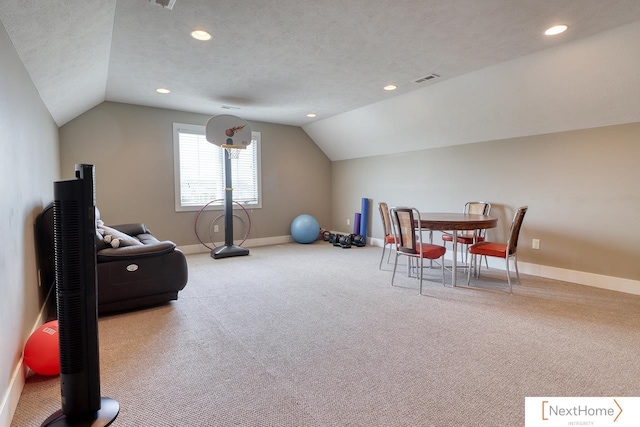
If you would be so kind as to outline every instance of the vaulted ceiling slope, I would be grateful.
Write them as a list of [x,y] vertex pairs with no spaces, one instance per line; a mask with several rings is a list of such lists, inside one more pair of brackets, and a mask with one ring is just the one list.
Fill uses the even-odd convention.
[[[596,41],[600,34],[640,20],[640,3],[636,0],[353,0],[340,2],[333,0],[272,0],[245,2],[230,0],[177,0],[171,11],[146,0],[1,0],[0,19],[56,123],[60,126],[105,100],[209,114],[233,114],[252,120],[301,126],[333,160],[442,145],[442,131],[451,126],[449,114],[454,109],[484,108],[491,112],[500,100],[491,95],[501,77],[513,82],[509,90],[535,92],[540,80],[525,57],[551,52],[587,39]],[[542,36],[543,29],[558,23],[569,24],[569,31],[553,38]],[[577,66],[583,58],[575,57],[569,61],[559,52],[556,59],[576,73],[591,72]],[[214,36],[207,42],[196,41],[188,35],[195,29],[205,29]],[[462,95],[470,89],[482,89],[488,79],[490,85],[471,103]],[[457,143],[473,142],[470,137],[453,133],[443,139]],[[481,134],[487,125],[480,119],[462,125],[470,129],[477,124]],[[413,81],[434,72],[441,77],[421,84]],[[521,66],[529,80],[512,81]],[[395,92],[384,92],[381,87],[391,83],[399,86]],[[486,131],[483,138],[515,133]],[[434,133],[420,123],[443,125]],[[162,96],[154,91],[163,86],[172,92]],[[317,113],[317,118],[306,118],[306,113]],[[407,128],[413,135],[402,135]],[[609,84],[612,76],[603,76]]]
[[447,80],[428,87],[305,125],[303,129],[317,143],[332,161],[421,150],[424,149],[629,123],[640,122],[640,21]]
[[107,84],[116,0],[56,0],[50,1],[28,0],[1,0],[0,5],[0,19],[42,98],[56,123],[60,126],[105,100],[105,91]]

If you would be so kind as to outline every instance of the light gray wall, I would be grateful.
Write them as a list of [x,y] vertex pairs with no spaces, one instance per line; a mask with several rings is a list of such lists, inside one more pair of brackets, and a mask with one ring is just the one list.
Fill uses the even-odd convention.
[[[505,240],[515,209],[522,205],[530,206],[521,233],[519,260],[536,264],[630,279],[640,280],[640,248],[637,228],[640,209],[640,166],[640,123],[630,124],[486,142],[405,153],[334,162],[332,172],[332,220],[335,227],[348,231],[345,220],[360,211],[360,199],[366,197],[373,199],[370,234],[381,239],[383,234],[377,203],[383,200],[390,205],[412,205],[422,211],[461,212],[465,201],[484,200],[492,203],[493,213],[499,217],[499,227],[488,232],[489,239]],[[541,240],[541,250],[531,250],[531,241],[534,237]]]
[[7,35],[4,27],[0,23],[0,189],[0,235],[3,241],[3,247],[0,251],[0,270],[2,277],[0,284],[0,322],[2,326],[0,350],[0,426],[4,424],[11,408],[2,407],[14,372],[21,357],[23,345],[35,324],[45,297],[39,286],[36,265],[34,230],[35,217],[52,198],[53,182],[59,175],[58,130]]
[[[205,125],[211,116],[110,102],[104,102],[60,128],[61,164],[63,177],[72,177],[75,163],[83,162],[96,164],[97,202],[105,223],[114,224],[143,221],[159,239],[171,240],[180,245],[198,244],[193,228],[197,212],[175,212],[174,192],[173,123]],[[262,178],[262,208],[251,210],[251,239],[288,235],[291,222],[296,215],[303,213],[311,214],[324,226],[330,222],[331,210],[330,199],[331,163],[301,128],[257,122],[249,122],[252,130],[261,132]],[[212,221],[220,212],[203,214],[201,220]]]

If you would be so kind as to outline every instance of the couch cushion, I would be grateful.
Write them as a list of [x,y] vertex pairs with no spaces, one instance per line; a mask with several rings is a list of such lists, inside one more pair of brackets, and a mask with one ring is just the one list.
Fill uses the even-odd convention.
[[158,242],[156,239],[156,243],[150,244],[144,244],[133,246],[129,246],[114,248],[107,248],[102,250],[97,253],[97,258],[98,262],[106,262],[126,259],[140,257],[155,256],[172,252],[176,249],[175,243],[168,241],[164,241]]

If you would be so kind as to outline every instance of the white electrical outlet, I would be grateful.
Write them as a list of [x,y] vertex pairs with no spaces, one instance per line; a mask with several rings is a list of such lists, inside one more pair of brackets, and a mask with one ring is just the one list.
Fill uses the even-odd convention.
[[218,232],[219,231],[219,227],[218,225],[214,225],[214,232]]
[[350,225],[350,220],[351,219],[347,218],[346,223],[348,225]]
[[536,250],[540,249],[540,240],[538,239],[532,239],[532,249],[536,249]]

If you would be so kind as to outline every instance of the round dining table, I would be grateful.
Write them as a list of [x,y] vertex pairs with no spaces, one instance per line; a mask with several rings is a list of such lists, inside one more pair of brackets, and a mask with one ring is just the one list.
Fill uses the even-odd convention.
[[461,213],[444,213],[420,212],[420,227],[425,230],[438,231],[450,231],[452,235],[453,248],[452,265],[452,286],[456,287],[457,281],[457,231],[476,230],[494,228],[497,226],[498,218],[490,215],[469,214]]

